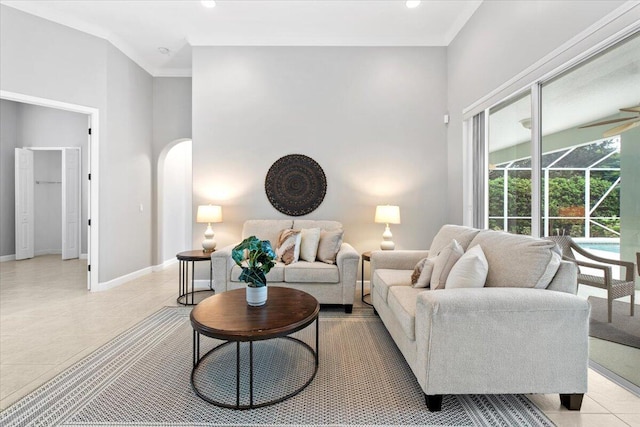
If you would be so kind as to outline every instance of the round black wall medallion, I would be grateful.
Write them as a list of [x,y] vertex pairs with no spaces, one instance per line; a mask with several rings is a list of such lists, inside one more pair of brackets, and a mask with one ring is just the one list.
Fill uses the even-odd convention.
[[280,158],[270,167],[265,180],[265,191],[272,206],[282,213],[293,216],[300,216],[314,211],[322,202],[326,193],[326,177],[320,165],[308,156],[297,154],[292,154]]

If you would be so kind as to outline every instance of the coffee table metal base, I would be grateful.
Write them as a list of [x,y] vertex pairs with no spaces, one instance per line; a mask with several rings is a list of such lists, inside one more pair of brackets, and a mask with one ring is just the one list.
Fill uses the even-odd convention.
[[[193,331],[193,366],[191,374],[191,385],[195,393],[204,400],[214,405],[226,408],[243,410],[263,407],[279,403],[296,395],[306,388],[314,379],[318,369],[319,361],[318,355],[319,349],[319,322],[317,316],[315,322],[316,326],[315,335],[315,350],[308,344],[296,338],[288,336],[277,337],[272,339],[286,339],[301,345],[310,352],[314,359],[315,364],[313,372],[308,380],[300,387],[284,396],[269,401],[254,403],[254,380],[253,357],[253,341],[249,341],[249,404],[240,404],[240,347],[241,341],[227,341],[215,347],[200,357],[200,333]],[[194,377],[200,365],[217,351],[234,343],[236,344],[236,403],[232,404],[218,401],[208,396],[195,385]]]

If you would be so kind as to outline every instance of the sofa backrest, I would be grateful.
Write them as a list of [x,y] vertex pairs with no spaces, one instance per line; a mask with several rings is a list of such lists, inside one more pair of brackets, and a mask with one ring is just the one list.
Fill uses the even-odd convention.
[[474,238],[468,246],[480,245],[487,259],[489,267],[485,287],[503,287],[546,288],[552,280],[560,265],[561,257],[554,248],[555,243],[550,241],[529,236],[513,234],[501,231],[482,230]]
[[442,227],[433,239],[429,252],[429,257],[434,257],[454,239],[459,243],[464,251],[466,251],[470,243],[473,239],[480,231],[479,229],[472,228],[464,226],[447,224]]
[[262,240],[269,240],[274,249],[281,231],[284,229],[291,229],[294,221],[286,218],[285,220],[246,220],[243,226],[242,239],[244,239],[253,235]]
[[293,221],[293,229],[297,230],[315,228],[319,228],[322,230],[330,231],[331,230],[341,229],[343,228],[341,223],[337,221],[325,220],[299,220],[297,219]]
[[322,220],[295,220],[286,219],[282,220],[246,220],[243,226],[242,239],[253,235],[262,240],[269,240],[274,248],[277,243],[280,232],[285,229],[297,229],[295,230],[314,228],[319,228],[323,230],[333,230],[342,228],[342,224],[338,221]]

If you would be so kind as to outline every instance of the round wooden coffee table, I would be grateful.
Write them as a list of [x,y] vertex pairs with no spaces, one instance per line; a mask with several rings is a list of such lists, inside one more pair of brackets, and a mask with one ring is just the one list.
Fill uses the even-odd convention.
[[[271,405],[285,400],[297,394],[309,385],[316,375],[318,367],[318,325],[319,303],[313,296],[295,289],[269,286],[267,304],[259,307],[251,307],[246,303],[245,289],[239,289],[226,292],[205,299],[192,310],[190,317],[193,330],[193,366],[191,376],[191,384],[196,394],[203,399],[217,406],[235,409],[249,409]],[[270,340],[276,338],[284,338],[302,346],[311,353],[315,364],[310,378],[301,386],[283,396],[263,402],[254,402],[254,341]],[[236,391],[235,403],[225,402],[206,394],[196,383],[195,377],[199,369],[207,359],[226,346],[236,343],[235,378]],[[240,342],[249,342],[249,395],[248,404],[241,404]],[[315,350],[308,344],[296,338],[288,336],[307,327],[315,321],[316,326],[315,335]],[[225,341],[200,357],[200,335]]]

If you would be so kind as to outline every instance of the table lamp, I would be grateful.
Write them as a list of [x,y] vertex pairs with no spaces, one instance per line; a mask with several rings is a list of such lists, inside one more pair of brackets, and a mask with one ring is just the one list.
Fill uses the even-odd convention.
[[398,206],[382,205],[376,207],[374,223],[383,223],[387,225],[382,236],[383,240],[380,246],[381,250],[392,250],[395,248],[395,244],[392,240],[392,234],[389,227],[389,224],[400,224],[400,214]]
[[204,239],[202,242],[203,252],[213,252],[216,246],[216,242],[214,239],[214,233],[211,226],[211,223],[217,223],[222,222],[221,206],[211,205],[200,205],[198,208],[196,222],[199,223],[207,223],[208,225],[204,235]]

